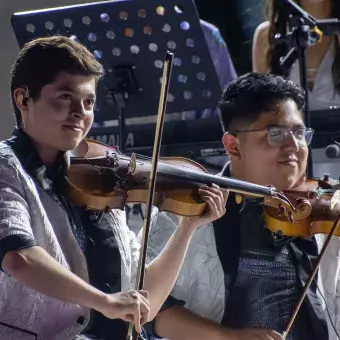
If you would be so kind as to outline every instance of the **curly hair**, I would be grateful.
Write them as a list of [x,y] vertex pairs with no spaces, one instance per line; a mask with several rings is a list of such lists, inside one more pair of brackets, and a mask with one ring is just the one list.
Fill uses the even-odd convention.
[[248,73],[241,76],[227,85],[224,89],[219,105],[220,113],[220,118],[223,130],[231,132],[247,126],[257,120],[260,114],[268,110],[272,104],[278,101],[290,99],[294,101],[300,111],[304,111],[305,99],[305,92],[300,86],[280,75],[253,73]]

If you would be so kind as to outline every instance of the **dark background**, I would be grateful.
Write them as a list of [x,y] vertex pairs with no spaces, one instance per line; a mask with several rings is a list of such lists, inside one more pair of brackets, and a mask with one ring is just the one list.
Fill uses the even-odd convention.
[[196,0],[195,2],[201,19],[208,21],[218,27],[227,45],[236,70],[239,75],[251,70],[251,51],[253,34],[256,27],[265,20],[265,8],[266,0]]

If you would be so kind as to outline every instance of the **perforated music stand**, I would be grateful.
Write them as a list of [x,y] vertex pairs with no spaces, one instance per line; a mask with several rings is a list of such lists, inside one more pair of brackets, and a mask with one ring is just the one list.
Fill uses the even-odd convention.
[[103,81],[99,83],[97,93],[98,97],[95,120],[100,125],[103,121],[119,118],[120,134],[120,148],[124,139],[125,118],[139,117],[157,114],[159,99],[163,60],[166,50],[174,51],[175,57],[170,86],[167,109],[168,113],[203,109],[216,107],[220,95],[221,89],[201,27],[195,5],[192,0],[161,0],[153,1],[145,0],[131,1],[117,0],[17,13],[10,18],[20,46],[35,38],[58,34],[76,38],[89,49],[103,65],[107,73]]

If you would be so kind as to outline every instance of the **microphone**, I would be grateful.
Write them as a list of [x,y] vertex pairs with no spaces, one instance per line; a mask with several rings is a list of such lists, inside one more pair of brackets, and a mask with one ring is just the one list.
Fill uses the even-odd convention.
[[340,146],[336,144],[330,144],[332,145],[328,145],[325,150],[326,156],[329,158],[340,158]]

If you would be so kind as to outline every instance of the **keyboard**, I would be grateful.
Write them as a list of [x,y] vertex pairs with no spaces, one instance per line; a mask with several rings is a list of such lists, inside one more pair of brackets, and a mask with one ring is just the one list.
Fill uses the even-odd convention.
[[[206,157],[224,155],[225,151],[221,139],[223,134],[219,118],[215,117],[206,119],[194,120],[168,121],[164,123],[161,152],[161,156],[181,156],[191,158]],[[312,148],[325,148],[335,141],[340,141],[340,109],[331,109],[333,110],[311,111],[311,126],[316,130],[314,136],[312,144]],[[135,124],[127,125],[125,130],[126,154],[133,152],[150,156],[152,155],[156,123],[150,124]],[[95,127],[90,130],[89,137],[110,145],[118,145],[118,126],[111,126],[109,127]]]
[[[209,119],[180,121],[170,121],[164,123],[161,146],[161,156],[180,156],[194,158],[225,154],[221,140],[222,134],[222,129],[218,118]],[[125,131],[125,153],[129,154],[132,152],[148,155],[152,155],[156,124],[134,124],[132,125],[127,125]],[[96,127],[91,129],[88,137],[110,145],[118,145],[118,126],[110,127]]]

